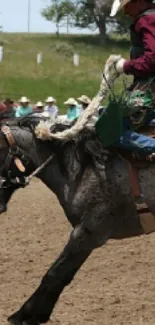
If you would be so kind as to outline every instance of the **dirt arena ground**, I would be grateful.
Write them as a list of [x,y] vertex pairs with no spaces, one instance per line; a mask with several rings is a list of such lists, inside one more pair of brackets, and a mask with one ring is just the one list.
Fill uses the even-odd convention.
[[[106,246],[96,250],[81,269],[70,286],[64,291],[54,311],[51,323],[53,325],[73,325],[77,324],[82,325],[154,325],[155,323],[155,234],[147,236],[119,241],[110,241]],[[1,324],[6,324],[7,316],[20,307],[20,306],[36,287],[39,283],[42,276],[50,265],[55,259],[65,244],[69,235],[71,228],[66,219],[62,210],[53,194],[43,185],[38,180],[34,180],[28,188],[21,190],[14,195],[9,205],[8,212],[0,216],[0,229],[1,233],[0,248],[0,316]]]

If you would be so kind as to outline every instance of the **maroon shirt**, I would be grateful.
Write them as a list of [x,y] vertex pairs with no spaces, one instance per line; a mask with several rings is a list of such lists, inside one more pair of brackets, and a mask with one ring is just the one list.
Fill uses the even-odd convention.
[[138,58],[136,59],[127,60],[124,64],[124,71],[126,74],[130,74],[136,77],[144,77],[149,74],[155,72],[155,13],[151,13],[153,14],[145,15],[139,18],[135,24],[134,28],[136,33],[139,34],[140,39],[142,40],[144,49],[144,54]]

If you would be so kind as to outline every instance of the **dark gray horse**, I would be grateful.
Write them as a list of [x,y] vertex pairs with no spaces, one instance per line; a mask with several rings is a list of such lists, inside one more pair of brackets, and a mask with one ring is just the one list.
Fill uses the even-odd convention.
[[[42,141],[36,138],[34,131],[35,122],[30,117],[20,125],[9,126],[14,138],[18,149],[16,153],[21,159],[26,168],[24,175],[20,173],[14,163],[13,156],[14,152],[8,163],[8,145],[3,134],[0,135],[0,167],[1,183],[0,196],[1,212],[5,210],[8,202],[13,192],[22,186],[22,179],[27,176],[39,166],[53,153],[53,157],[50,163],[37,175],[56,195],[65,213],[68,220],[73,225],[73,230],[67,243],[60,255],[44,276],[40,285],[32,295],[16,313],[9,317],[9,321],[14,324],[19,325],[25,322],[30,325],[36,325],[47,322],[62,291],[73,279],[76,273],[94,249],[106,243],[108,239],[112,238],[117,239],[141,235],[143,231],[131,196],[126,163],[123,159],[116,155],[112,155],[105,151],[102,144],[94,132],[85,129],[78,134],[74,140],[66,141]],[[140,179],[142,188],[149,206],[155,211],[154,190],[154,167],[141,171]],[[61,131],[63,127],[62,125],[53,126],[52,132]],[[18,176],[20,181],[16,182]]]

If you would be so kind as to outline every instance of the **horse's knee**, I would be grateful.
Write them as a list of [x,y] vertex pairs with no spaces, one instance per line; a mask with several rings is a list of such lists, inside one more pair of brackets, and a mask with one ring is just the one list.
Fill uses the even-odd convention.
[[72,232],[71,234],[70,241],[72,244],[72,249],[74,250],[78,249],[79,250],[85,250],[90,249],[92,250],[95,246],[95,234],[86,227],[80,224],[81,225],[76,226]]
[[78,225],[73,229],[73,230],[71,234],[71,236],[73,239],[74,240],[82,239],[85,240],[89,239],[90,236],[92,236],[93,232],[91,231],[86,227],[82,224]]
[[72,232],[71,237],[72,241],[76,243],[82,247],[82,246],[87,249],[87,248],[92,250],[96,248],[100,247],[105,244],[108,239],[110,238],[111,234],[111,228],[112,230],[111,222],[112,222],[110,217],[109,215],[108,221],[103,219],[103,222],[98,223],[94,222],[86,223],[81,223],[80,225],[76,226]]

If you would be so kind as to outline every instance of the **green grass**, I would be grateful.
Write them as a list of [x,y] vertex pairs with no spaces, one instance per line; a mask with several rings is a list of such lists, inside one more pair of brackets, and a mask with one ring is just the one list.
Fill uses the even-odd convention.
[[[115,36],[113,40],[109,40],[105,46],[101,46],[97,36],[77,36],[73,35],[67,36],[63,35],[58,38],[54,35],[44,34],[11,34],[3,33],[0,38],[4,43],[4,59],[0,66],[0,98],[11,97],[18,100],[20,96],[25,95],[29,97],[34,103],[38,100],[44,100],[48,96],[52,96],[56,98],[59,107],[64,111],[63,102],[69,97],[77,97],[83,94],[93,97],[98,89],[101,78],[101,73],[103,69],[105,61],[111,53],[121,54],[125,57],[128,57],[129,49],[129,44],[127,40],[120,40]],[[80,67],[74,67],[72,61],[72,52],[77,52],[80,56]],[[37,65],[36,60],[36,56],[38,52],[43,52],[43,64]],[[122,87],[121,81],[118,80],[116,90],[118,93]]]

